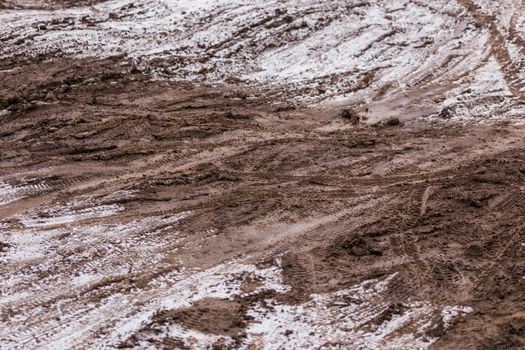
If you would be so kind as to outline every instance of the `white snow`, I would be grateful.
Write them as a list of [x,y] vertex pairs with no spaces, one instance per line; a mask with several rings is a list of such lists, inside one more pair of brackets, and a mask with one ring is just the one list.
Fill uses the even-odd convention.
[[[427,349],[436,339],[426,336],[425,331],[429,329],[434,310],[430,303],[412,302],[402,303],[403,309],[400,314],[394,314],[383,322],[376,325],[368,324],[388,308],[380,296],[395,274],[383,280],[370,280],[349,289],[333,293],[311,295],[313,300],[301,305],[286,305],[275,303],[268,308],[260,306],[250,311],[255,320],[247,330],[248,338],[247,347],[257,344],[265,349],[271,349],[284,345],[291,348],[318,348],[331,347],[335,348],[384,349]],[[462,313],[468,312],[468,308],[454,307],[443,310],[444,321],[448,322]],[[403,329],[412,329],[408,333]]]
[[30,217],[24,216],[19,217],[20,222],[26,227],[31,228],[51,226],[72,223],[76,223],[82,220],[107,217],[113,215],[118,212],[123,210],[123,207],[116,205],[103,205],[81,209],[72,209],[67,205],[63,208],[50,208],[45,217],[38,217],[34,215]]
[[48,184],[43,180],[28,179],[23,182],[12,184],[8,180],[4,180],[0,179],[0,206],[15,202],[24,198],[28,197],[32,195],[36,195],[45,192],[48,188]]
[[[386,100],[433,86],[455,85],[464,89],[472,85],[481,93],[495,93],[506,96],[505,81],[493,61],[480,71],[474,83],[463,78],[463,72],[476,72],[490,53],[486,51],[490,36],[487,30],[477,30],[465,8],[456,1],[441,0],[427,3],[405,0],[371,1],[364,7],[352,2],[299,0],[263,1],[220,0],[216,1],[144,1],[112,0],[92,6],[58,11],[32,10],[7,10],[0,13],[0,38],[8,38],[6,44],[0,47],[0,56],[5,58],[49,52],[59,49],[66,55],[74,57],[102,57],[124,54],[140,67],[160,77],[218,82],[233,77],[258,87],[276,87],[276,97],[291,96],[297,100],[309,103],[362,102],[375,98],[378,90],[385,85],[391,86],[380,99]],[[501,105],[474,113],[476,118],[482,118]],[[514,4],[501,5],[503,13],[510,13]],[[371,72],[368,83],[360,87],[360,79]],[[521,61],[522,55],[511,47],[513,58]],[[458,94],[447,95],[447,103],[452,103]],[[27,39],[15,45],[22,38]]]
[[473,312],[473,309],[471,307],[459,306],[448,306],[443,309],[441,314],[445,328],[450,328],[451,322],[452,320],[460,315],[465,315]]

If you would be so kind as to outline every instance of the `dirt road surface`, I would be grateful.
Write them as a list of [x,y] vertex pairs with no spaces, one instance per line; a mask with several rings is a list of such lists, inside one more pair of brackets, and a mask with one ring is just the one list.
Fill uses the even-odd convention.
[[0,315],[0,349],[521,349],[525,348],[525,14],[522,1],[456,0],[242,1],[238,0],[202,1],[64,1],[0,0]]

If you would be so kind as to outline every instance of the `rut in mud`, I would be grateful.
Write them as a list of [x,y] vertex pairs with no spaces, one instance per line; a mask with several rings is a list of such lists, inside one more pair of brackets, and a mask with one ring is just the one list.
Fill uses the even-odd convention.
[[[415,330],[414,337],[446,346],[447,342],[476,345],[502,341],[519,342],[520,337],[508,331],[508,325],[518,322],[525,256],[523,223],[525,166],[523,128],[504,122],[496,125],[432,127],[418,121],[403,124],[357,125],[338,116],[304,109],[280,111],[261,98],[239,98],[239,91],[178,83],[154,82],[139,74],[128,73],[120,60],[44,64],[19,71],[13,80],[38,69],[42,83],[25,89],[26,96],[42,95],[45,86],[76,82],[56,96],[55,103],[29,105],[22,100],[10,104],[11,114],[3,116],[2,169],[2,255],[4,276],[2,312],[8,346],[32,347],[41,344],[55,344],[68,334],[76,334],[70,341],[83,346],[118,343],[141,347],[154,329],[161,333],[169,325],[213,335],[214,343],[255,341],[249,325],[258,317],[253,310],[278,305],[308,305],[312,295],[331,295],[365,281],[389,278],[389,284],[376,294],[360,329],[374,329],[406,314],[411,325],[393,329],[388,336],[401,339]],[[165,303],[190,275],[226,263],[235,258],[263,269],[282,269],[282,290],[276,291],[258,271],[247,267],[222,281],[239,292],[220,292],[215,305],[205,305],[212,292],[198,292],[200,282],[194,281],[199,297],[194,304]],[[445,329],[441,315],[443,308],[459,305],[476,311]],[[166,332],[163,342],[187,344],[184,334]],[[364,335],[356,333],[336,340],[354,342]],[[139,321],[135,327],[123,323],[136,317]],[[351,292],[346,303],[359,302]]]

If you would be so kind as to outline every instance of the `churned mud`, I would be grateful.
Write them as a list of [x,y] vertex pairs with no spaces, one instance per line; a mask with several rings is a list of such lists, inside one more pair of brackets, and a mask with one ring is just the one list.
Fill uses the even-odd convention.
[[[204,2],[62,1],[0,1],[0,343],[2,349],[130,348],[189,349],[199,348],[518,349],[525,347],[525,123],[523,117],[522,66],[524,34],[521,2],[456,1],[444,6],[417,1],[315,3],[306,1],[251,4],[223,0],[212,6]],[[439,50],[444,41],[453,45],[444,56]],[[292,65],[306,51],[310,58]],[[358,36],[360,45],[344,46]],[[427,27],[431,18],[438,27]]]

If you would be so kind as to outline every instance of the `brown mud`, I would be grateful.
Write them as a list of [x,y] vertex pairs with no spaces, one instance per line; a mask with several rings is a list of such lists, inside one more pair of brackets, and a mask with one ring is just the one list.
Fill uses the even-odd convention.
[[[66,60],[34,64],[0,74],[0,105],[7,111],[1,115],[0,177],[12,185],[22,184],[34,190],[31,195],[0,207],[0,221],[12,228],[20,227],[18,213],[87,197],[106,205],[121,204],[126,210],[107,219],[112,223],[127,223],[133,218],[191,212],[176,228],[185,235],[185,244],[173,240],[174,228],[161,226],[144,233],[144,240],[166,244],[152,253],[163,261],[150,266],[148,252],[141,255],[132,249],[91,252],[82,244],[72,247],[68,235],[54,239],[68,247],[60,259],[48,262],[50,267],[34,276],[34,281],[71,276],[95,265],[108,268],[105,279],[72,298],[67,291],[54,292],[29,304],[16,304],[2,311],[1,318],[8,326],[10,318],[34,308],[99,302],[116,293],[135,295],[150,289],[155,280],[178,267],[181,259],[187,268],[207,268],[242,255],[252,255],[254,262],[272,264],[282,255],[283,280],[292,289],[282,296],[259,294],[234,300],[204,299],[188,308],[162,311],[121,346],[133,346],[133,338],[170,322],[207,333],[241,337],[250,319],[246,314],[247,307],[272,297],[289,304],[304,303],[312,294],[337,291],[369,279],[397,273],[386,294],[391,306],[369,325],[379,324],[403,311],[402,299],[429,301],[435,306],[463,304],[475,310],[445,331],[437,321],[432,335],[440,337],[433,348],[519,349],[525,347],[525,298],[525,128],[504,122],[487,125],[432,126],[419,121],[372,124],[341,118],[341,113],[311,109],[277,109],[271,100],[248,90],[152,80],[136,71],[127,61],[117,57],[104,60]],[[183,348],[180,340],[166,338],[156,345],[160,348]],[[31,266],[1,267],[2,276],[10,275]],[[125,261],[131,262],[128,275],[121,275],[116,268]],[[242,285],[249,290],[256,290],[257,281],[247,278]],[[130,198],[110,197],[118,191],[134,191]],[[17,247],[0,242],[0,255]]]

